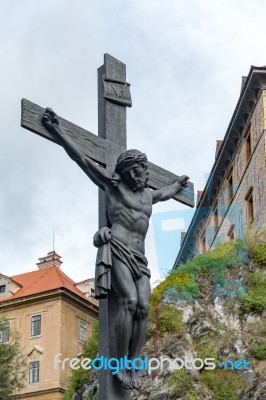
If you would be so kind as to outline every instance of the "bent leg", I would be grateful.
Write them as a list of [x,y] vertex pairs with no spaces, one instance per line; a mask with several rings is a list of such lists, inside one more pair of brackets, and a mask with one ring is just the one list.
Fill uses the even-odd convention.
[[137,291],[138,299],[137,308],[136,313],[133,320],[133,325],[132,336],[130,344],[129,353],[129,359],[133,359],[138,357],[145,338],[148,320],[149,300],[151,292],[151,289],[149,277],[144,274],[142,277],[134,282]]
[[118,298],[119,303],[118,306],[118,313],[115,322],[115,340],[116,344],[117,358],[128,356],[129,352],[129,345],[132,334],[133,324],[133,318],[136,313],[138,298],[137,291],[131,274],[127,266],[114,256],[113,255],[112,276],[112,286]]

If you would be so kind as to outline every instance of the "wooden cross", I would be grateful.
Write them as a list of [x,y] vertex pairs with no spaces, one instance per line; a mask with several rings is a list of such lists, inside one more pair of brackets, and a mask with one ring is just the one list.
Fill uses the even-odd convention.
[[[98,69],[98,136],[95,135],[60,117],[59,122],[63,130],[78,144],[85,154],[106,169],[109,176],[114,172],[116,161],[119,155],[127,150],[126,131],[126,107],[132,107],[130,86],[126,81],[126,65],[106,53],[104,59],[104,65]],[[112,291],[108,299],[100,300],[99,316],[100,324],[100,354],[108,358],[114,356],[114,350],[111,345],[114,333],[112,324],[117,313],[117,299]],[[23,98],[22,103],[22,111],[21,126],[49,140],[58,144],[42,123],[42,119],[45,109]],[[101,370],[99,380],[100,391],[99,400],[127,400],[131,398],[130,391],[123,389],[116,379],[110,372]],[[149,185],[152,189],[158,189],[171,183],[176,180],[178,176],[148,161]],[[194,190],[192,182],[188,182],[188,187],[174,196],[175,200],[192,207],[194,206]],[[99,188],[99,228],[107,226],[106,203],[105,193]]]

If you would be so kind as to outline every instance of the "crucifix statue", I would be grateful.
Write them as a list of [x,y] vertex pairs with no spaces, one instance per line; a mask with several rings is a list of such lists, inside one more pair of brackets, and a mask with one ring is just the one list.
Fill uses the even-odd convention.
[[[126,66],[106,53],[104,60],[104,65],[98,69],[98,96],[99,106],[98,121],[99,137],[61,118],[50,108],[44,109],[24,99],[22,101],[22,126],[62,146],[69,155],[99,188],[99,229],[94,238],[94,243],[98,250],[96,262],[95,287],[96,298],[100,300],[100,354],[108,358],[115,357],[121,360],[125,355],[129,361],[138,358],[146,333],[150,287],[150,272],[145,254],[145,239],[149,224],[153,204],[173,198],[183,203],[193,207],[194,203],[193,185],[187,175],[177,176],[149,162],[146,155],[141,150],[126,150],[126,107],[131,105],[130,85],[126,81]],[[101,371],[99,379],[100,392],[99,400],[127,400],[131,398],[130,391],[141,387],[137,371],[133,368],[124,368],[114,375],[107,371]]]

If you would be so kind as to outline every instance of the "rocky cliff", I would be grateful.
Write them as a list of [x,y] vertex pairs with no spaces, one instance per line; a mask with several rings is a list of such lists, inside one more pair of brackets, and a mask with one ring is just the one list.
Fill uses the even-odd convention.
[[[149,323],[149,337],[142,354],[151,357],[167,357],[171,360],[177,360],[173,366],[180,368],[183,360],[187,360],[187,365],[180,369],[169,369],[169,363],[165,362],[164,368],[155,370],[149,375],[143,373],[143,386],[140,393],[134,393],[133,400],[164,400],[168,399],[197,400],[259,400],[266,399],[266,258],[266,245],[260,242],[244,248],[243,243],[230,243],[218,247],[214,252],[196,258],[173,273],[154,290],[151,307],[153,316]],[[207,358],[214,358],[215,369],[209,369],[201,362]]]
[[[153,371],[141,371],[143,385],[141,391],[133,391],[132,400],[257,400],[266,399],[266,243],[254,239],[248,246],[238,243],[228,243],[205,255],[195,258],[172,273],[154,289],[151,299],[150,316],[146,342],[140,357],[157,358],[162,363],[156,367],[156,360],[152,363]],[[90,380],[80,386],[71,397],[74,400],[97,399],[97,384],[91,375]]]

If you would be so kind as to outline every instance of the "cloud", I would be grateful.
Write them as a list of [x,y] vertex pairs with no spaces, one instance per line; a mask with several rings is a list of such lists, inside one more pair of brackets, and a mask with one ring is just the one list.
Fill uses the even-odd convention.
[[[48,0],[44,3],[33,0],[1,2],[0,33],[2,59],[0,67],[1,78],[1,135],[0,180],[1,184],[0,207],[0,251],[1,273],[12,275],[32,269],[37,259],[51,250],[53,226],[56,233],[56,249],[63,259],[63,269],[76,281],[93,276],[95,251],[90,241],[97,227],[97,190],[84,174],[68,157],[61,148],[20,128],[20,99],[24,97],[43,106],[52,106],[60,115],[97,134],[97,68],[103,63],[103,55],[106,51],[127,64],[127,76],[132,85],[133,108],[128,111],[128,148],[139,148],[147,153],[150,160],[179,174],[188,174],[194,182],[196,189],[202,189],[205,183],[204,174],[210,170],[214,160],[215,140],[223,137],[238,99],[242,75],[248,74],[250,64],[265,65],[265,58],[263,50],[266,27],[264,22],[265,2],[257,0],[256,7],[248,1],[170,0],[124,1],[120,0],[86,1]],[[155,280],[158,275],[152,226],[147,238],[146,249]],[[155,206],[155,212],[172,211],[185,207],[173,201]]]

